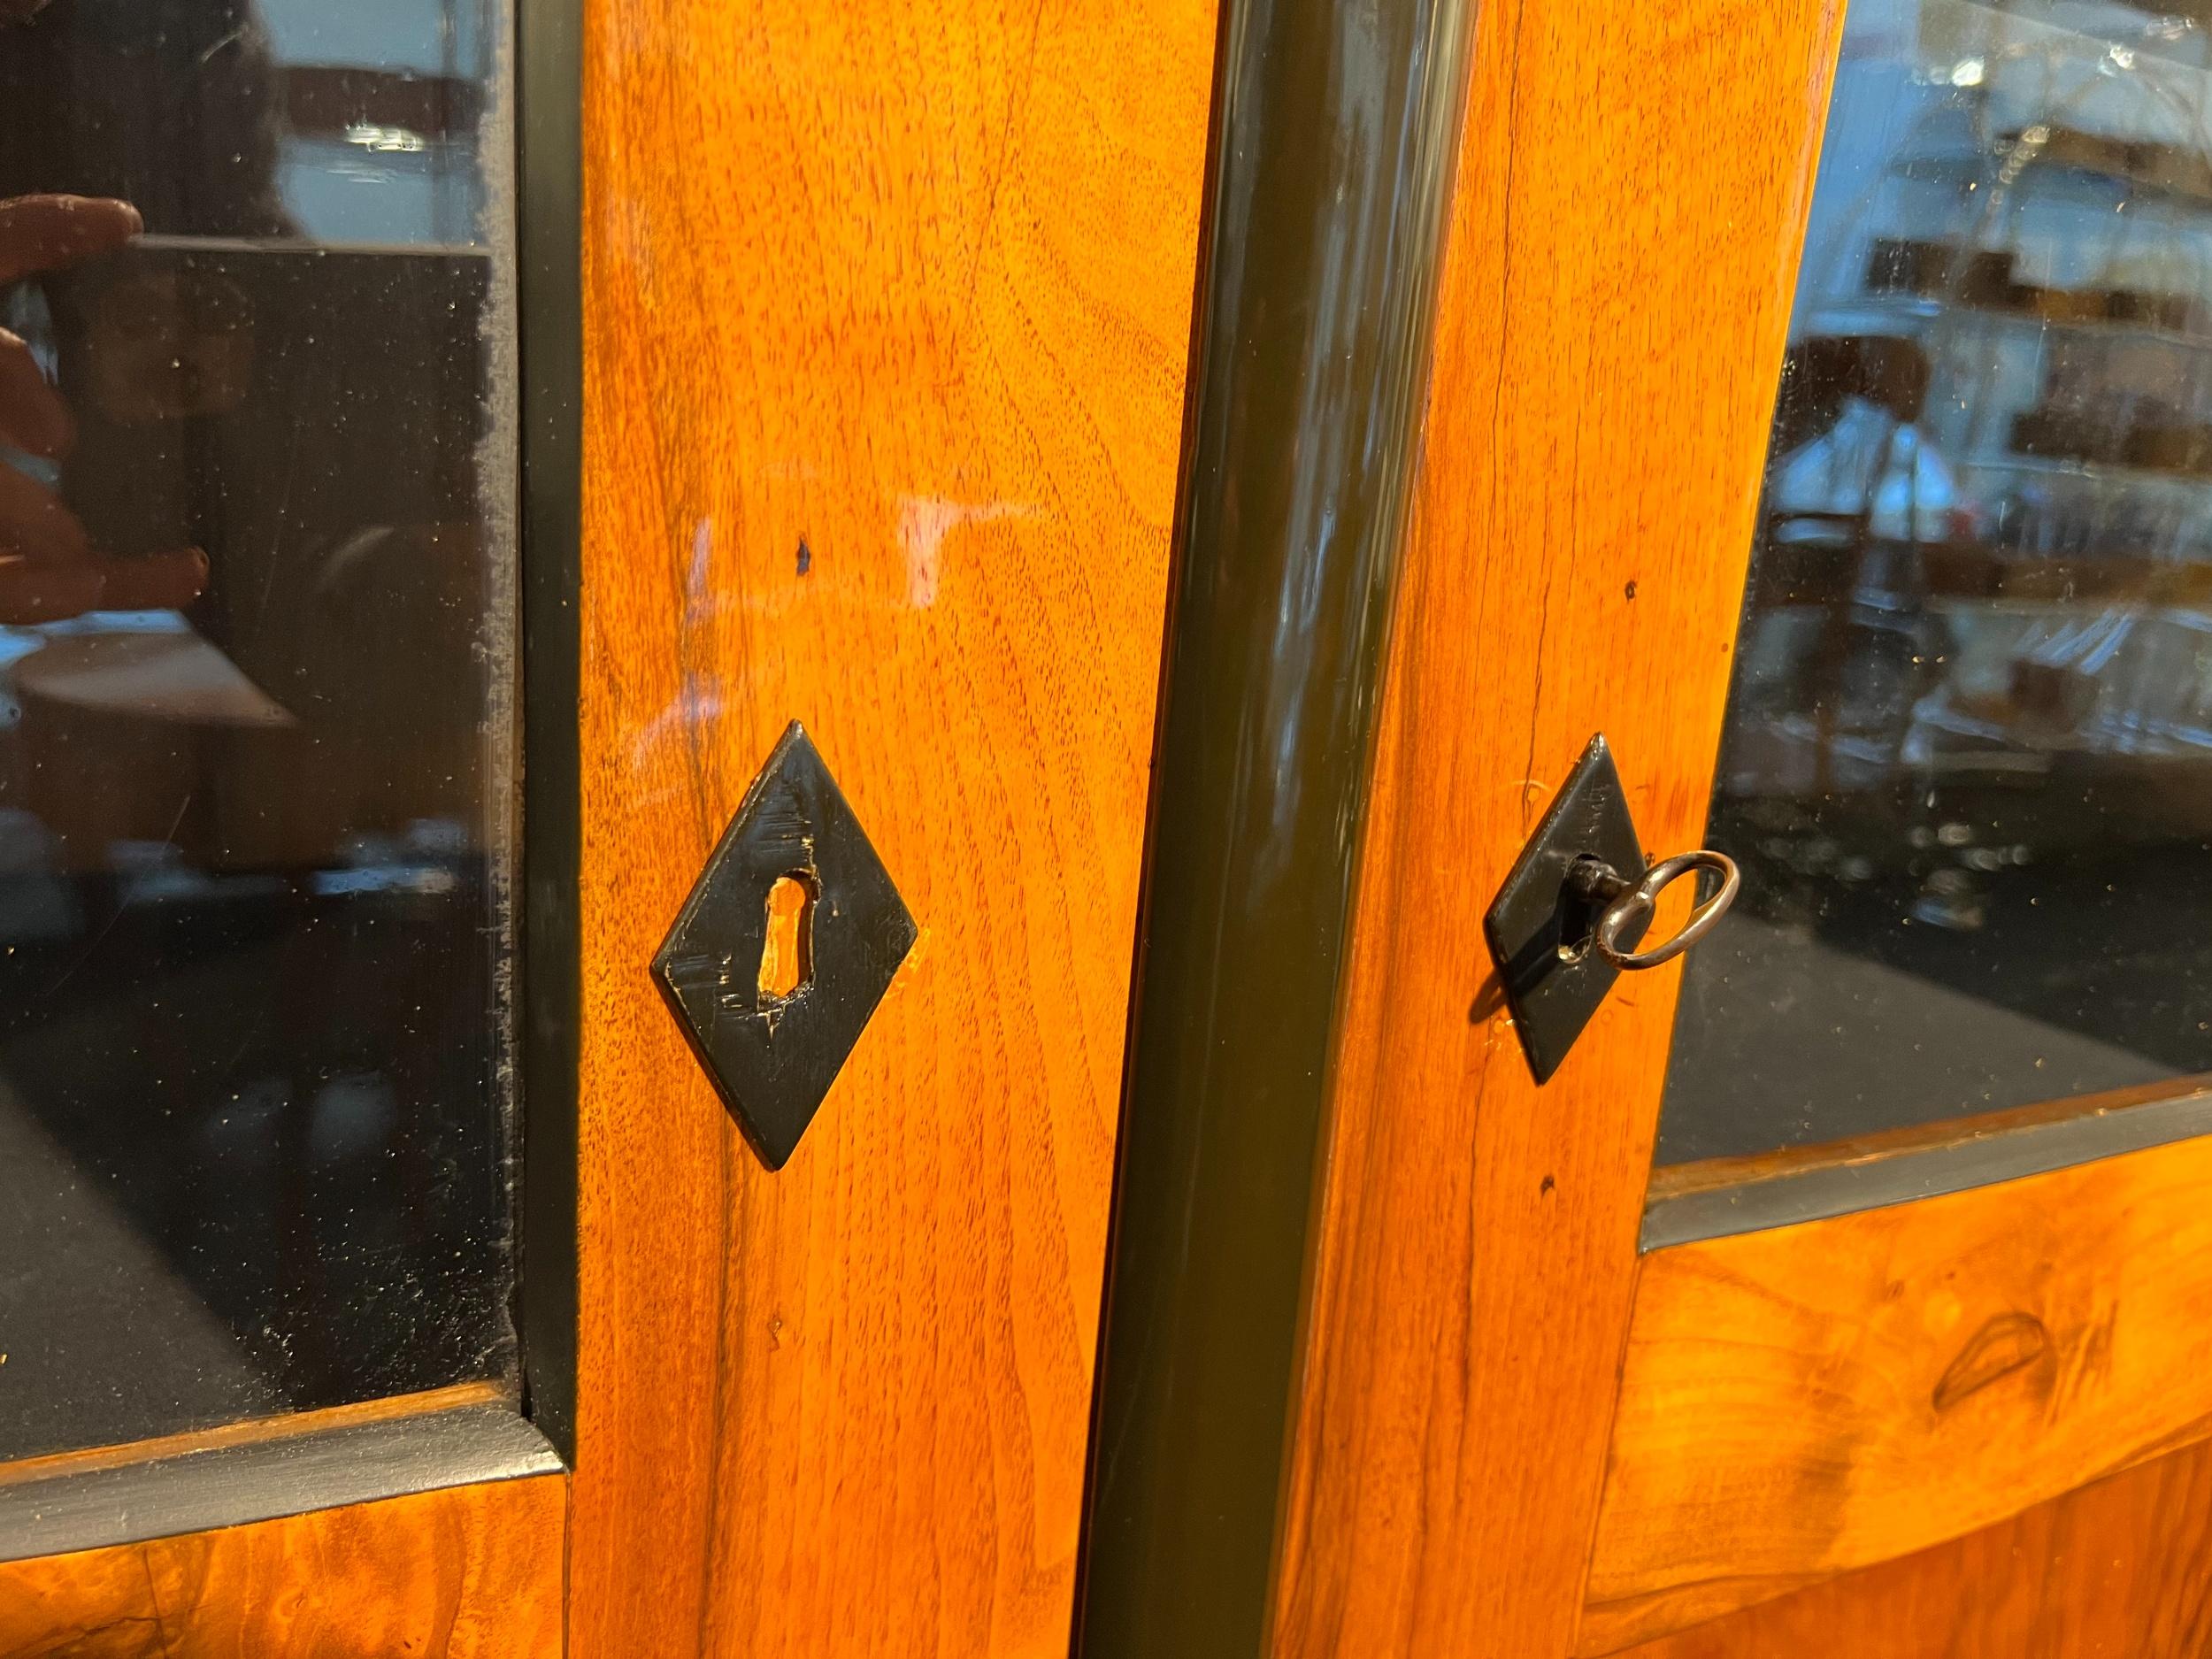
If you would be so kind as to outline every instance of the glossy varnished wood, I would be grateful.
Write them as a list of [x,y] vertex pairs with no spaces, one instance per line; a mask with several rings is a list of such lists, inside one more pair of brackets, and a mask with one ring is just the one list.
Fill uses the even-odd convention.
[[0,1566],[0,1655],[26,1659],[241,1659],[247,1655],[295,1659],[556,1659],[561,1652],[562,1566],[566,1481],[551,1477],[457,1488],[219,1531]]
[[1592,1565],[1582,1650],[1599,1653],[1780,1594],[1800,1584],[1960,1536],[2212,1430],[2212,1140],[2196,1139],[1933,1199],[1659,1250],[1644,1258]]
[[1490,990],[1479,919],[1526,834],[1594,729],[1612,739],[1640,827],[1654,848],[1691,846],[1703,818],[1767,430],[1840,8],[1835,0],[1707,0],[1693,6],[1593,6],[1581,0],[1502,0],[1483,8],[1444,290],[1428,431],[1379,743],[1334,1105],[1336,1124],[1279,1587],[1275,1651],[1304,1659],[1399,1655],[1562,1655],[1573,1642],[1631,1287],[1677,970],[1625,979],[1550,1086],[1538,1091]]
[[2212,1609],[2205,1588],[2212,1580],[2212,1447],[2199,1444],[2067,1494],[1960,1540],[1840,1577],[1629,1650],[1630,1659],[1747,1659],[1747,1655],[1878,1655],[1880,1659],[2196,1659],[2212,1648]]
[[[1072,1586],[1188,333],[1215,22],[1208,0],[1066,0],[1022,11],[978,4],[798,5],[756,0],[590,0],[585,48],[587,443],[584,570],[580,1344],[572,1643],[580,1656],[1063,1654]],[[793,1159],[771,1176],[735,1133],[652,988],[647,963],[755,771],[793,718],[804,721],[906,900],[922,935]]]

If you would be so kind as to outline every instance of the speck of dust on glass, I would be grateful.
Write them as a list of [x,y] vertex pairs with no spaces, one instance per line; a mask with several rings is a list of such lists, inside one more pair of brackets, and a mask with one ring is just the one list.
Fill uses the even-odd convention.
[[1746,867],[1737,912],[1688,958],[1661,1128],[1661,1162],[1747,1154],[2175,1080],[2212,1070],[2212,4],[2206,0],[1850,0],[1774,421],[1709,836]]
[[507,912],[516,765],[511,684],[514,374],[505,0],[0,0],[0,1461],[472,1382],[513,1387]]

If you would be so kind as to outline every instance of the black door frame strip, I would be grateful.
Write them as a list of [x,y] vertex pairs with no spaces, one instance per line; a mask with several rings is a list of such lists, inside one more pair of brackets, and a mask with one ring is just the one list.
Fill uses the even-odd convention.
[[1435,303],[1468,71],[1475,0],[1224,0],[1158,722],[1076,1617],[1075,1650],[1087,1659],[1237,1659],[1263,1650],[1303,1315],[1316,1176],[1386,634],[1419,446]]

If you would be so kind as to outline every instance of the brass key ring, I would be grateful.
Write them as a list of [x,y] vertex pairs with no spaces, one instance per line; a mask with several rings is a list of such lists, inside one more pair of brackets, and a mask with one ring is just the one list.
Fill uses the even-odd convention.
[[[1630,883],[1602,860],[1582,860],[1574,873],[1574,883],[1593,902],[1604,904],[1591,936],[1599,954],[1619,971],[1638,971],[1663,965],[1703,938],[1732,904],[1741,882],[1738,865],[1725,854],[1701,849],[1671,856],[1650,866],[1636,882]],[[1632,924],[1649,918],[1663,889],[1685,875],[1709,870],[1722,878],[1717,892],[1697,906],[1681,929],[1663,944],[1643,951],[1622,950],[1619,935]]]

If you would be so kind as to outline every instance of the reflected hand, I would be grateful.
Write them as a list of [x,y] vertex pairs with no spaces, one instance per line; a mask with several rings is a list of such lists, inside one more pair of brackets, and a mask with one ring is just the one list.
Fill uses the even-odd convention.
[[[133,559],[95,553],[82,525],[53,492],[16,467],[0,462],[0,624],[21,625],[61,619],[96,609],[150,609],[182,606],[200,593],[208,575],[204,555],[189,548]],[[122,202],[58,196],[34,196],[0,201],[0,290],[31,274],[61,268],[127,243],[142,227],[137,211]],[[65,404],[43,377],[27,343],[0,329],[0,442],[42,459],[59,460],[74,442],[75,428]]]

